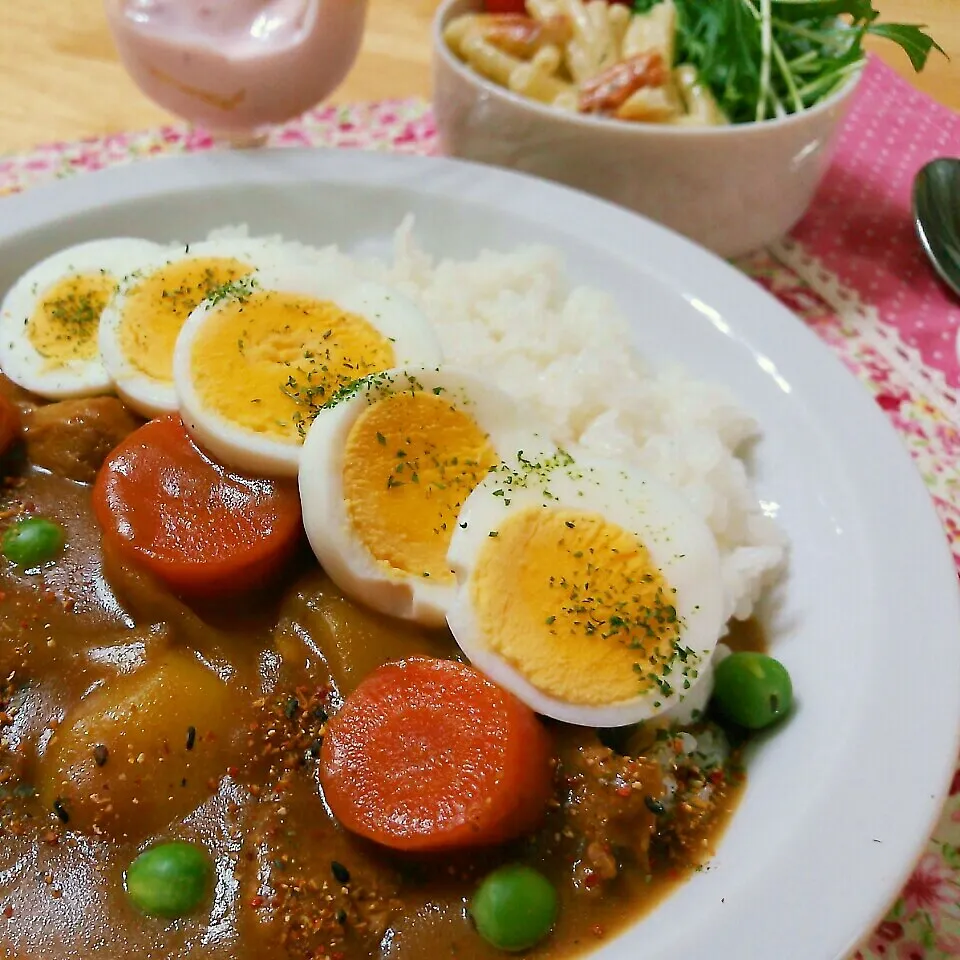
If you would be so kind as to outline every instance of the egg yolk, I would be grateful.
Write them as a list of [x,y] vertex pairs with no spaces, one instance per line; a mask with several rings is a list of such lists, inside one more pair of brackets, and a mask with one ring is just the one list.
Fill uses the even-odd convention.
[[392,344],[363,317],[346,312],[332,302],[274,291],[254,291],[223,303],[206,321],[194,340],[191,358],[191,379],[202,405],[231,423],[274,440],[299,444],[317,411],[357,379],[392,367],[396,361]]
[[447,584],[454,579],[445,557],[463,502],[499,460],[485,433],[465,411],[439,396],[414,390],[390,395],[369,406],[360,414],[348,435],[344,451],[343,494],[354,534],[373,557],[394,571]]
[[30,318],[27,328],[27,337],[36,351],[49,361],[49,366],[60,366],[73,361],[88,361],[98,358],[98,333],[100,317],[117,287],[115,279],[104,271],[75,275],[62,279],[48,290]]
[[635,536],[599,515],[570,510],[529,508],[510,515],[483,545],[470,585],[472,604],[484,642],[542,692],[566,703],[596,706],[631,699],[656,687],[666,696],[686,683],[683,648],[679,644],[681,626],[674,603],[674,590],[668,585],[643,543]]
[[254,268],[232,258],[197,258],[175,261],[141,279],[126,296],[121,319],[119,336],[122,351],[128,362],[141,373],[154,380],[170,383],[173,379],[172,362],[175,345],[183,324],[196,307],[214,291],[222,286],[252,273]]

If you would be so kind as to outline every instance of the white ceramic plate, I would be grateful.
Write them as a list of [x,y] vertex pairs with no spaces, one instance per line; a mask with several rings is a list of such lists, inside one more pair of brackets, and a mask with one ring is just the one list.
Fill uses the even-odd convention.
[[766,436],[754,454],[759,496],[779,506],[779,518],[792,540],[791,570],[767,620],[777,655],[789,665],[800,699],[793,720],[755,751],[747,793],[711,869],[694,877],[649,917],[597,952],[600,960],[841,960],[893,900],[934,823],[956,755],[960,712],[960,608],[955,571],[925,489],[893,431],[860,385],[796,318],[734,269],[660,227],[588,197],[518,175],[446,161],[354,153],[286,152],[221,153],[152,161],[39,188],[0,203],[0,290],[33,263],[60,247],[101,236],[138,234],[157,240],[198,237],[214,226],[239,222],[315,244],[336,242],[349,249],[383,251],[400,218],[413,211],[421,239],[433,253],[472,257],[484,246],[507,248],[528,240],[553,244],[568,256],[571,278],[611,290],[633,322],[638,345],[649,355],[677,358],[699,375],[729,383],[762,422]]

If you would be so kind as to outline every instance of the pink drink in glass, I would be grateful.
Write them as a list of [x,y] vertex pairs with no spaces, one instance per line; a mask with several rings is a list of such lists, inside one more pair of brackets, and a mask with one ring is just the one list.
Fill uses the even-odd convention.
[[255,140],[268,126],[289,121],[327,98],[343,81],[357,56],[364,28],[367,0],[106,0],[107,17],[124,66],[144,95],[172,113],[231,141]]

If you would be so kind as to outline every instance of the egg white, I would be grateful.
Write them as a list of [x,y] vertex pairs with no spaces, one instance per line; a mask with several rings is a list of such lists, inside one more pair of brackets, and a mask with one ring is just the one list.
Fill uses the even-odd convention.
[[[494,472],[470,495],[461,512],[447,557],[457,577],[457,591],[446,620],[458,644],[473,664],[540,714],[569,723],[593,727],[617,727],[651,719],[677,708],[688,699],[698,703],[697,686],[710,678],[709,662],[724,627],[724,599],[719,548],[710,530],[677,491],[652,476],[610,460],[579,457],[570,463],[526,472],[527,486],[510,488],[508,498],[496,493],[504,489],[503,475]],[[696,664],[691,656],[690,688],[682,691],[677,683],[669,696],[656,687],[630,699],[597,706],[570,703],[539,690],[516,667],[491,648],[479,624],[471,599],[471,586],[479,558],[490,537],[511,514],[527,509],[570,510],[597,514],[639,538],[669,585],[676,589],[674,604],[685,627],[679,641],[696,653]]]
[[27,326],[36,309],[54,286],[72,276],[105,271],[119,281],[144,259],[154,255],[162,247],[144,239],[117,237],[86,242],[60,251],[33,266],[13,284],[0,306],[0,369],[12,380],[24,389],[50,400],[77,398],[108,393],[113,389],[113,383],[99,355],[86,359],[75,359],[56,365],[37,351],[27,336]]
[[129,361],[122,348],[120,334],[126,298],[139,282],[162,268],[181,261],[212,258],[232,258],[254,267],[254,273],[273,266],[282,258],[291,256],[277,244],[252,238],[213,240],[173,247],[163,247],[136,263],[121,283],[119,292],[101,318],[99,346],[104,365],[116,386],[117,392],[129,406],[144,416],[153,417],[178,411],[179,402],[173,382],[160,381],[141,372]]
[[[340,276],[332,268],[317,265],[293,265],[260,271],[255,278],[255,290],[281,292],[335,303],[346,312],[361,316],[386,338],[392,340],[396,366],[419,365],[437,366],[441,360],[441,349],[434,328],[417,306],[396,291],[371,282]],[[192,366],[193,345],[204,326],[225,305],[204,303],[189,318],[178,339],[174,360],[174,378],[181,414],[188,429],[200,445],[225,464],[241,470],[273,476],[297,477],[303,449],[303,443],[276,440],[240,426],[204,406],[193,381]]]
[[384,568],[355,536],[347,510],[343,487],[344,451],[348,436],[359,415],[372,403],[404,388],[410,376],[427,392],[442,388],[443,396],[475,421],[502,460],[509,462],[520,451],[539,456],[552,447],[545,433],[533,433],[528,421],[511,397],[467,372],[453,367],[411,368],[391,372],[386,383],[380,378],[368,378],[363,390],[317,417],[308,433],[303,449],[299,481],[304,526],[311,546],[324,570],[346,594],[376,611],[433,627],[442,627],[457,590],[455,583],[446,584]]

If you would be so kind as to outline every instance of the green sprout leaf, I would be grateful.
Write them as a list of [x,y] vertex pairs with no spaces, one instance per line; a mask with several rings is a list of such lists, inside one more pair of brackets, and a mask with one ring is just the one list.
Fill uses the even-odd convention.
[[890,24],[872,24],[866,28],[869,34],[882,37],[892,41],[902,47],[909,57],[914,68],[918,72],[923,70],[931,53],[934,49],[947,57],[942,47],[931,37],[924,32],[925,25]]
[[[677,63],[693,64],[731,122],[740,123],[773,118],[806,110],[840,90],[864,65],[863,39],[868,33],[903,47],[917,72],[924,68],[933,50],[946,54],[922,26],[878,23],[879,15],[871,0],[673,0],[677,13]],[[634,0],[635,13],[647,13],[662,0]]]

